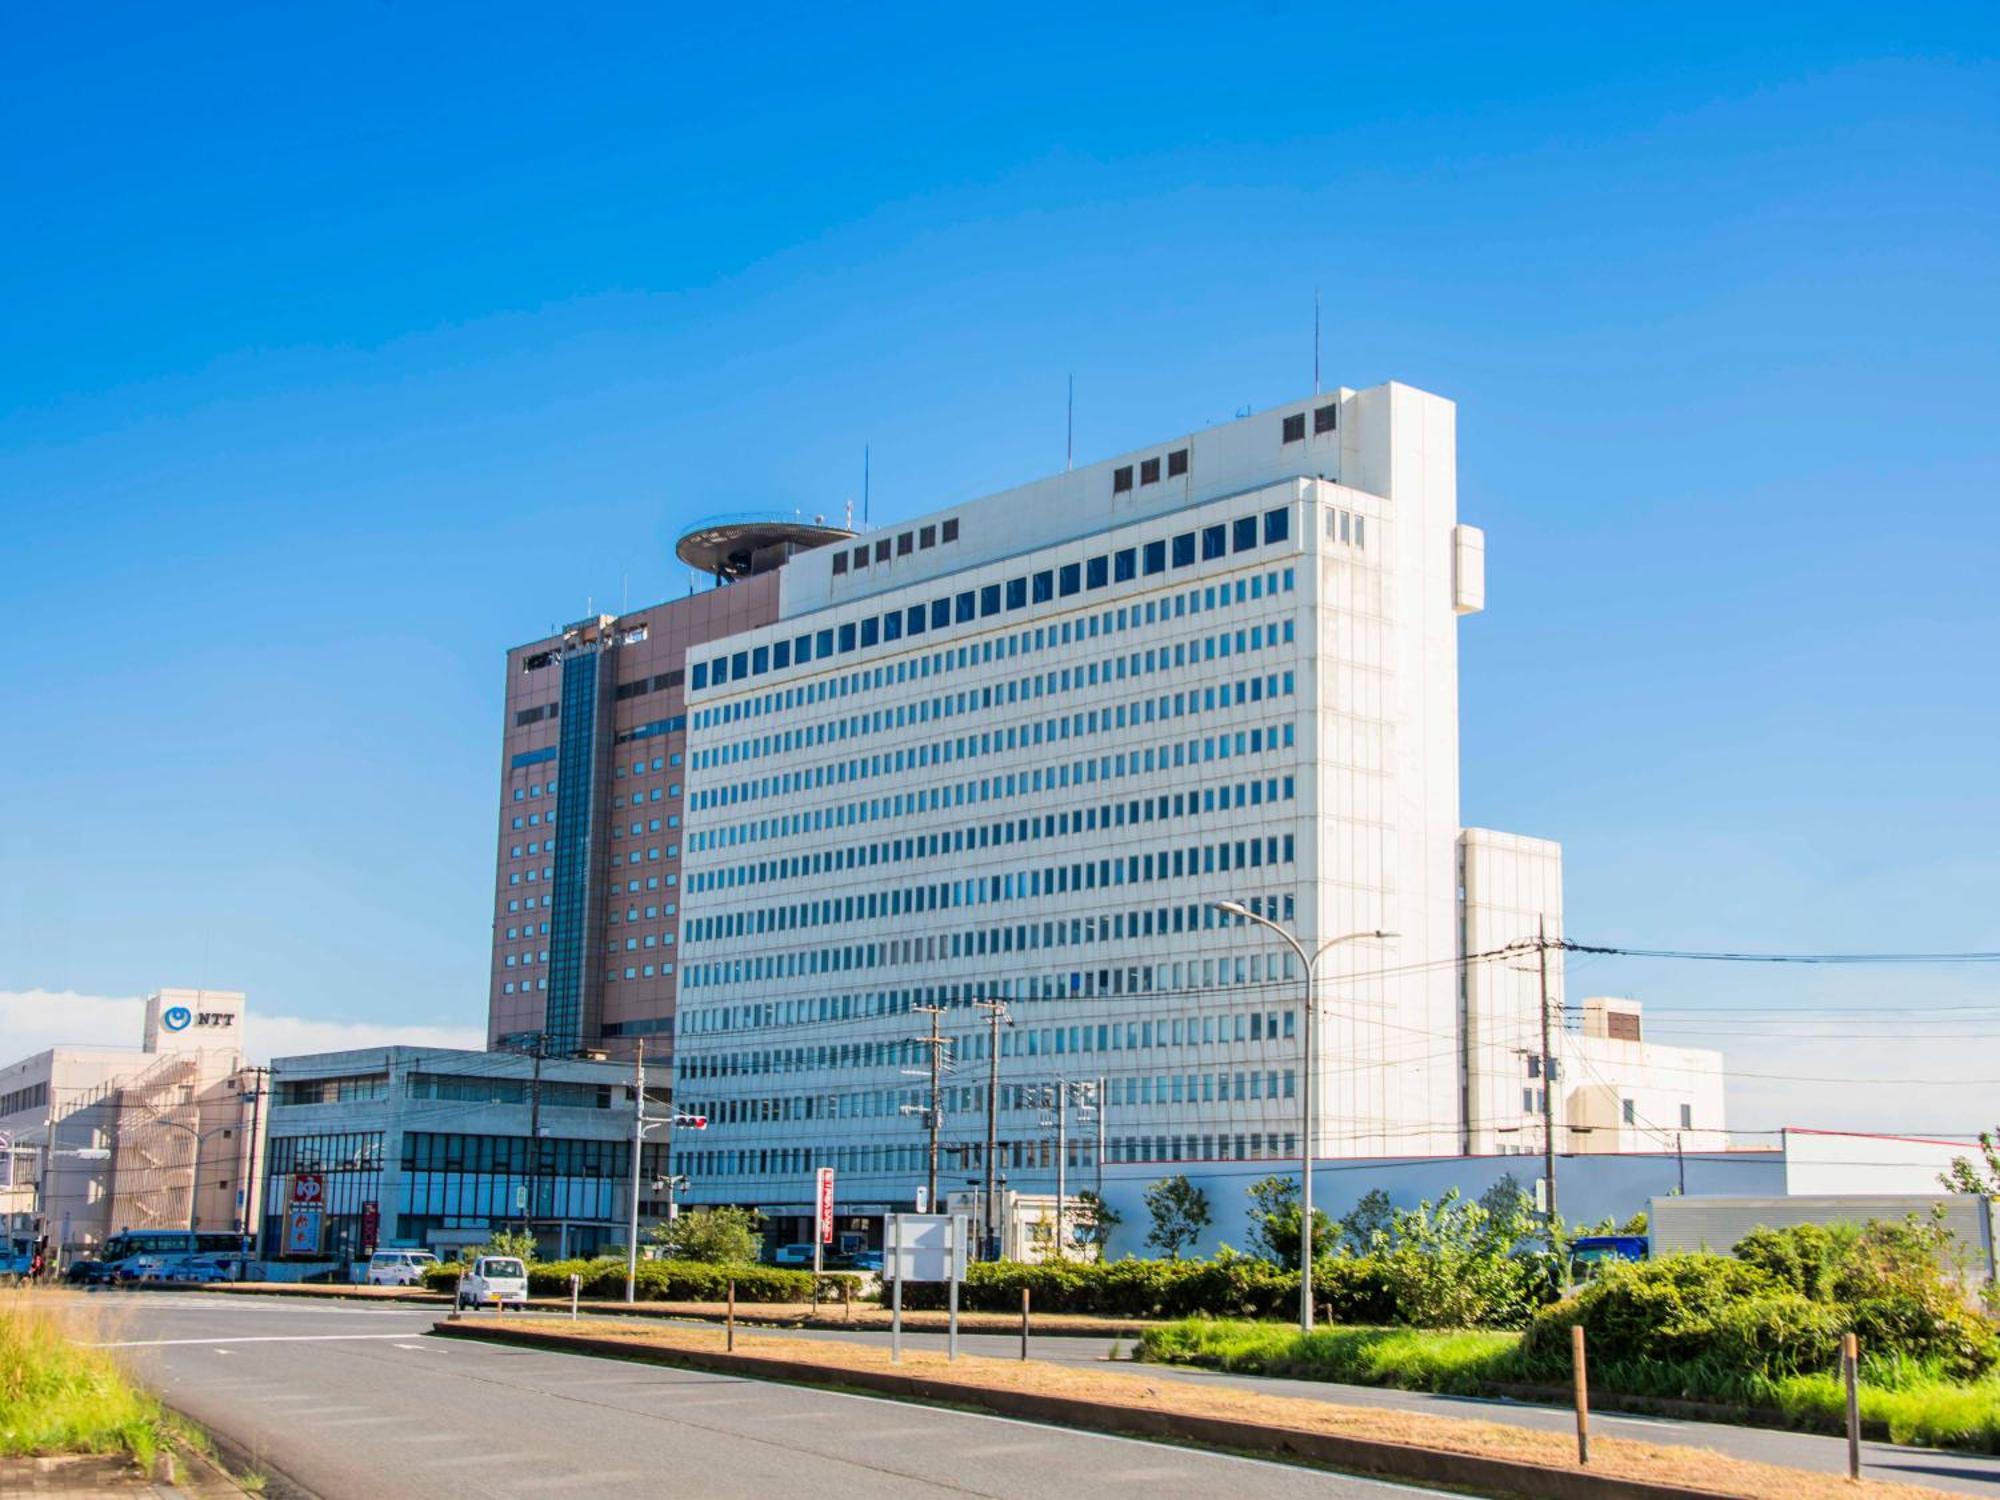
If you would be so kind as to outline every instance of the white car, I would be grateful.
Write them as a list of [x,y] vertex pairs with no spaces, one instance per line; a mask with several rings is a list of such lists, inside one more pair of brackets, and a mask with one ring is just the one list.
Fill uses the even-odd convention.
[[371,1257],[367,1272],[367,1284],[374,1286],[405,1287],[422,1285],[426,1269],[439,1263],[438,1257],[426,1249],[389,1249],[378,1251]]
[[527,1268],[522,1260],[513,1257],[485,1256],[477,1259],[461,1277],[456,1302],[460,1310],[488,1305],[526,1307],[528,1294]]

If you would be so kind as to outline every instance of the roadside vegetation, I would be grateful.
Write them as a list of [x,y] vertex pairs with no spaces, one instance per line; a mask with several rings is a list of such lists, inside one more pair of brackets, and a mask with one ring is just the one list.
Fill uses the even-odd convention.
[[1909,1222],[1757,1231],[1738,1244],[1734,1258],[1699,1253],[1609,1266],[1578,1291],[1520,1318],[1503,1276],[1501,1296],[1472,1294],[1494,1274],[1490,1252],[1454,1266],[1461,1286],[1440,1304],[1424,1271],[1412,1287],[1403,1255],[1372,1256],[1396,1305],[1431,1312],[1458,1302],[1470,1322],[1520,1323],[1519,1328],[1452,1328],[1419,1317],[1350,1319],[1339,1312],[1340,1277],[1366,1256],[1329,1256],[1329,1309],[1341,1324],[1305,1337],[1285,1324],[1193,1317],[1142,1334],[1138,1357],[1235,1371],[1468,1394],[1509,1386],[1562,1386],[1571,1378],[1570,1327],[1586,1329],[1592,1386],[1609,1393],[1780,1411],[1799,1425],[1837,1426],[1845,1407],[1837,1370],[1841,1335],[1855,1331],[1863,1349],[1862,1416],[1885,1423],[1894,1440],[2000,1451],[2000,1341],[1992,1321],[1968,1304],[1951,1271],[1951,1238],[1940,1226],[1913,1219]]
[[[637,1268],[636,1297],[644,1301],[723,1302],[733,1280],[739,1303],[806,1303],[814,1299],[813,1273],[745,1263],[642,1259]],[[581,1278],[580,1295],[589,1300],[623,1300],[628,1264],[622,1256],[589,1260],[529,1262],[529,1293],[536,1297],[568,1297],[572,1274]],[[848,1273],[824,1273],[819,1279],[819,1298],[838,1297],[844,1286],[849,1296],[858,1296],[862,1278]],[[428,1268],[423,1279],[428,1289],[450,1293],[456,1289],[462,1266],[451,1264]]]
[[56,1317],[28,1295],[17,1295],[0,1304],[0,1457],[70,1454],[124,1454],[147,1466],[170,1437],[171,1421],[155,1398],[130,1383],[109,1353],[70,1342]]

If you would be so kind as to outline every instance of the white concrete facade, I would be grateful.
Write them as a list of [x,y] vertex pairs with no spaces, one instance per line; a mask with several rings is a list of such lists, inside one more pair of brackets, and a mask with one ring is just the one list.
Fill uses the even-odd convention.
[[[1268,1161],[1299,1153],[1302,977],[1292,953],[1261,928],[1217,916],[1213,901],[1238,900],[1294,929],[1309,951],[1346,933],[1395,933],[1331,948],[1320,965],[1317,1146],[1322,1155],[1454,1154],[1519,1135],[1519,985],[1463,958],[1534,934],[1529,909],[1561,935],[1559,849],[1460,827],[1457,622],[1484,606],[1484,535],[1458,522],[1453,404],[1395,384],[1317,396],[793,558],[780,573],[780,619],[690,654],[688,807],[676,1077],[680,1108],[710,1116],[707,1135],[675,1144],[691,1200],[803,1205],[814,1166],[841,1171],[843,1207],[907,1205],[923,1175],[927,1006],[940,1006],[955,1065],[945,1082],[941,1186],[983,1175],[987,1031],[975,999],[1006,999],[1013,1025],[1000,1033],[1000,1170],[1017,1190],[1047,1190],[1055,1168],[1040,1090],[1057,1079],[1100,1080],[1110,1162]],[[1091,1164],[1094,1121],[1072,1131],[1070,1166]]]

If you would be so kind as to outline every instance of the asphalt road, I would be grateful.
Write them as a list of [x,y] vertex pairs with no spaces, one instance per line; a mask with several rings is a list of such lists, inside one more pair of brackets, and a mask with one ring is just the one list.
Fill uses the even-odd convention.
[[[1368,1387],[1218,1373],[1182,1367],[1126,1364],[1113,1367],[1144,1372],[1148,1375],[1219,1384],[1338,1403],[1499,1422],[1568,1433],[1575,1429],[1571,1411],[1511,1401],[1445,1396]],[[1728,1425],[1592,1412],[1593,1434],[1704,1448],[1738,1457],[1845,1476],[1847,1459],[1845,1439]],[[2000,1457],[1872,1443],[1863,1443],[1863,1471],[1869,1477],[1910,1482],[1977,1495],[2000,1497]],[[1050,1336],[1031,1339],[1031,1357],[1055,1363],[1099,1366],[1114,1354],[1129,1353],[1132,1341]],[[996,1358],[1018,1357],[1018,1335],[961,1335],[962,1352]],[[872,1330],[851,1334],[818,1330],[782,1330],[784,1337],[851,1339],[886,1345],[890,1335]],[[906,1348],[942,1350],[944,1335],[905,1333]],[[739,1328],[739,1338],[756,1338],[759,1331]]]
[[557,1354],[425,1338],[439,1312],[281,1298],[106,1293],[92,1297],[100,1342],[119,1348],[135,1370],[171,1403],[247,1451],[271,1473],[328,1500],[443,1500],[497,1496],[542,1500],[657,1492],[666,1483],[717,1500],[809,1493],[817,1500],[892,1500],[949,1495],[1043,1500],[1088,1489],[1093,1500],[1201,1500],[1253,1490],[1262,1500],[1391,1500],[1424,1490],[1251,1460],[869,1398]]

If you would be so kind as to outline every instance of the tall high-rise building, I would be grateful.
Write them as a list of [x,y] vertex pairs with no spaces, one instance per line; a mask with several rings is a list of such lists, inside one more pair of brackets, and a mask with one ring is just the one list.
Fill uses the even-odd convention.
[[[982,1175],[991,1041],[998,1038],[997,1165],[1017,1189],[1051,1179],[1054,1087],[1081,1080],[1094,1109],[1065,1142],[1070,1166],[1089,1165],[1100,1124],[1112,1162],[1296,1157],[1303,1070],[1316,1070],[1318,1149],[1348,1155],[1535,1149],[1537,1094],[1525,1085],[1545,999],[1540,963],[1508,946],[1563,933],[1558,847],[1460,826],[1457,628],[1484,604],[1484,536],[1458,518],[1453,403],[1397,384],[1331,393],[1156,444],[795,558],[779,573],[773,617],[692,653],[678,1096],[711,1127],[675,1148],[693,1200],[750,1202],[782,1214],[807,1201],[812,1168],[836,1166],[853,1212],[906,1205],[929,1172],[928,1123],[938,1110],[945,1182]],[[1299,961],[1274,933],[1217,909],[1224,900],[1284,924],[1320,961],[1317,1055],[1305,1056]],[[952,1065],[931,1097],[927,1008],[939,1008]],[[977,1001],[1005,1000],[1012,1024],[994,1030]],[[1549,955],[1548,1005],[1561,1005],[1561,952]]]
[[489,1010],[489,1044],[542,1047],[551,1055],[628,1050],[635,1038],[658,1038],[661,1055],[671,1045],[681,913],[685,761],[684,661],[691,648],[774,620],[778,601],[776,568],[797,551],[850,536],[845,530],[788,520],[716,521],[687,534],[679,549],[684,561],[718,581],[715,588],[619,616],[595,615],[508,652]]

